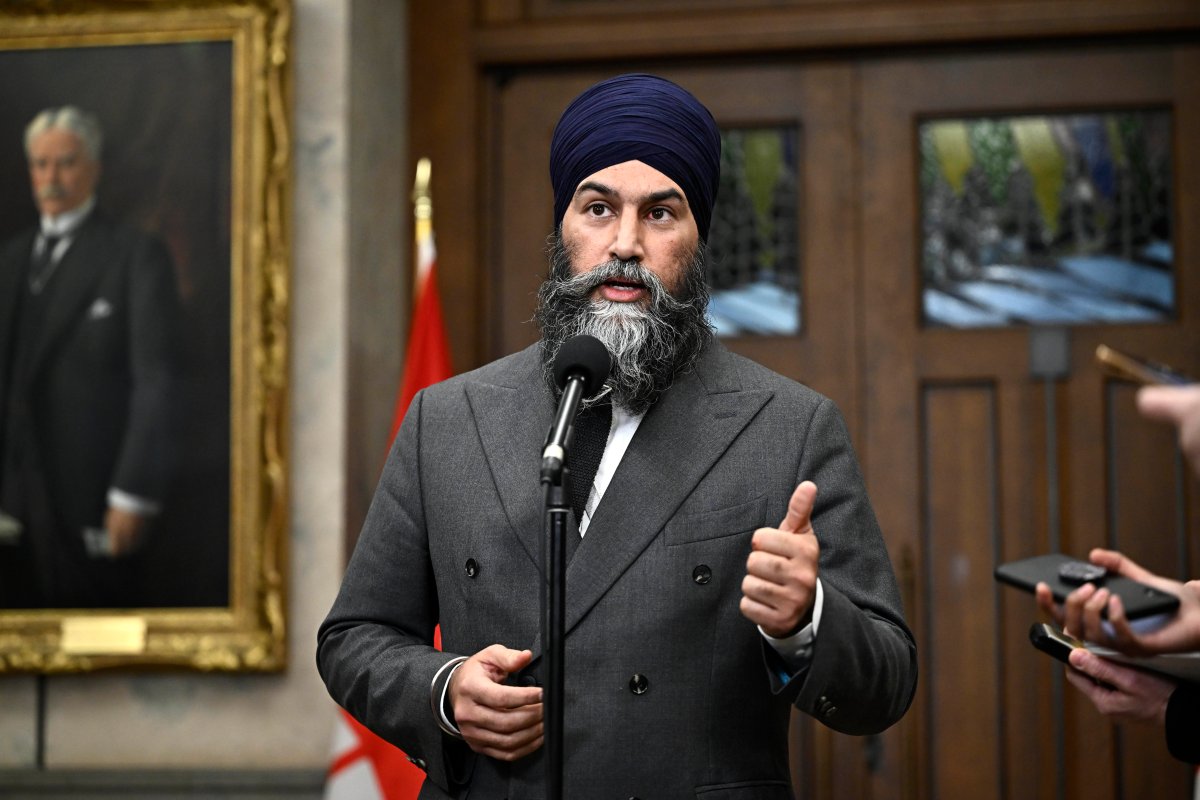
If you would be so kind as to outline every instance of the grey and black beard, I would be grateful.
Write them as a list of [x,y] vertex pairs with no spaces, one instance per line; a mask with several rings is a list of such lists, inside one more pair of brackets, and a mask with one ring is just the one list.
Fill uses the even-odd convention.
[[[566,247],[559,232],[552,237],[550,248],[550,275],[539,290],[539,303],[535,318],[540,327],[544,378],[557,398],[559,391],[554,382],[552,365],[559,348],[569,339],[582,333],[594,336],[606,346],[613,361],[607,385],[611,387],[613,401],[632,414],[643,414],[680,375],[692,366],[713,333],[706,316],[709,293],[704,278],[705,247],[699,243],[676,294],[669,292],[656,275],[637,261],[609,261],[579,275],[572,275],[570,250]],[[615,278],[637,281],[649,290],[650,304],[614,302],[590,297],[594,290],[604,282]]]

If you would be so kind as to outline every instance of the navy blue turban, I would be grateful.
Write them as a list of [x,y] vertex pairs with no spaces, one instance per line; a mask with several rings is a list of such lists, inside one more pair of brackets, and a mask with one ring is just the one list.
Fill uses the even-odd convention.
[[710,112],[689,92],[666,79],[646,74],[627,74],[601,81],[583,92],[566,108],[555,129],[550,149],[550,171],[555,200],[555,227],[560,225],[578,185],[588,176],[610,166],[637,159],[670,177],[684,192],[702,239],[706,241],[719,180],[721,144],[719,130]]

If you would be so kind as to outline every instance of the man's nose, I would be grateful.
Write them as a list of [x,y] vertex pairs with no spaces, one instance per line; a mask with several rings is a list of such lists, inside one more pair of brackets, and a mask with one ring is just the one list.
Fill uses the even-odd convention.
[[636,213],[626,213],[619,216],[613,241],[610,248],[610,255],[614,258],[625,261],[642,259],[643,253],[640,221]]

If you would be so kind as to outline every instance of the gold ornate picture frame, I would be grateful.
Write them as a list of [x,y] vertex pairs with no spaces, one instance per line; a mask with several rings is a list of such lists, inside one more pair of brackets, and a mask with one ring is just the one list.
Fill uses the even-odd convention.
[[[98,118],[103,134],[95,209],[161,243],[170,256],[179,300],[174,388],[168,487],[136,552],[126,562],[130,603],[7,600],[0,608],[0,673],[63,673],[115,668],[177,667],[208,671],[275,671],[286,667],[287,484],[287,373],[291,167],[290,108],[290,0],[19,0],[0,5],[0,184],[0,282],[8,253],[29,253],[38,224],[25,151],[25,127],[41,110],[75,105]],[[0,353],[0,438],[5,434],[4,414],[17,404],[5,394],[6,353]],[[110,305],[99,296],[79,316],[103,318]],[[37,449],[41,421],[35,409],[26,450]],[[0,299],[0,327],[23,319]],[[18,525],[16,541],[32,546],[38,531]],[[66,460],[74,454],[37,454],[43,461]],[[47,489],[52,518],[62,501]]]

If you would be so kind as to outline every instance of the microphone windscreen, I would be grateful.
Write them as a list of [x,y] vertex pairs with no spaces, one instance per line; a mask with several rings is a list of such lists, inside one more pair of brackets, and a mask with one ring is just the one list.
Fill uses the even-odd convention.
[[608,377],[611,364],[611,358],[605,346],[595,337],[588,335],[578,335],[564,342],[556,353],[553,364],[553,372],[556,385],[561,389],[572,374],[580,374],[584,379],[583,397],[588,397],[598,392]]

